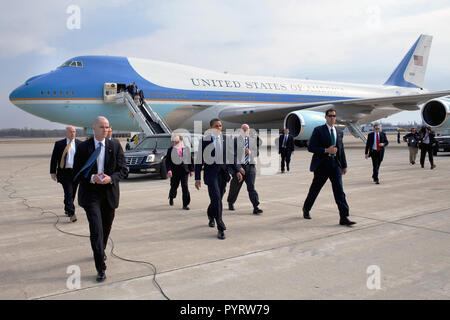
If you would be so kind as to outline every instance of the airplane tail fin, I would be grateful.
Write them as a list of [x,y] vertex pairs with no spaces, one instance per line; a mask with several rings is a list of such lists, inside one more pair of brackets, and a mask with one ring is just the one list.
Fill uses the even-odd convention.
[[406,87],[422,87],[423,85],[429,54],[433,36],[422,34],[407,53],[394,71],[384,85],[388,85]]

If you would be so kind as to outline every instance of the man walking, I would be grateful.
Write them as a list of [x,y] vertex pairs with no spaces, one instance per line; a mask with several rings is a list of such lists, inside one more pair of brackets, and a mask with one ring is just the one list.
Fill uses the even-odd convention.
[[288,172],[289,172],[290,168],[289,167],[290,162],[292,153],[294,152],[294,144],[293,137],[289,134],[289,130],[287,127],[284,131],[284,134],[280,135],[279,140],[279,153],[281,156],[281,173],[284,173],[285,169],[285,165]]
[[[221,240],[225,239],[225,233],[226,227],[222,219],[222,199],[226,189],[226,185],[230,179],[230,173],[238,175],[239,180],[243,179],[241,173],[235,171],[234,160],[233,155],[227,157],[227,139],[224,139],[222,132],[222,122],[218,119],[212,119],[210,122],[210,128],[211,134],[206,135],[199,144],[199,148],[195,165],[195,186],[198,191],[201,186],[201,172],[203,167],[204,171],[204,182],[208,187],[208,191],[210,202],[207,212],[210,227],[215,227],[214,220],[217,225],[218,233],[217,237]],[[231,164],[227,164],[227,160],[231,162]]]
[[78,145],[82,142],[76,138],[76,129],[72,126],[67,126],[65,132],[66,138],[55,142],[51,158],[50,169],[51,178],[62,185],[64,192],[64,210],[66,215],[69,216],[71,222],[77,222],[75,211],[74,201],[78,185],[78,183],[73,181],[74,173],[73,168],[75,152],[76,152]]
[[80,144],[76,153],[74,163],[75,180],[80,182],[78,198],[79,205],[83,207],[86,213],[89,224],[91,248],[92,247],[97,273],[97,281],[102,281],[106,279],[105,250],[115,214],[115,210],[119,204],[119,181],[126,176],[127,172],[123,151],[119,142],[114,139],[110,140],[106,139],[109,129],[109,121],[104,117],[96,117],[93,127],[94,136]]
[[244,181],[245,181],[250,200],[253,206],[253,214],[259,215],[264,211],[258,208],[259,202],[258,192],[255,190],[256,168],[256,158],[259,152],[256,138],[250,137],[250,128],[248,124],[243,124],[240,131],[240,135],[234,139],[235,170],[236,172],[240,172],[243,178],[240,182],[236,174],[231,181],[228,197],[227,199],[229,210],[234,210],[234,205]]
[[379,185],[379,169],[384,157],[384,152],[385,148],[389,143],[385,133],[381,131],[381,124],[374,124],[374,132],[369,133],[365,149],[365,159],[368,159],[368,157],[371,157],[373,166],[373,171],[372,178],[375,183]]
[[313,153],[313,155],[310,167],[310,171],[314,172],[314,177],[307,196],[303,206],[303,217],[306,219],[311,219],[310,215],[310,211],[320,191],[327,180],[330,179],[335,200],[339,210],[340,220],[340,225],[350,226],[356,223],[349,220],[349,209],[343,189],[342,180],[342,174],[346,175],[347,169],[346,158],[342,138],[342,132],[338,132],[334,125],[336,121],[336,109],[328,109],[325,114],[326,120],[326,124],[315,128],[309,141],[308,147],[308,151]]

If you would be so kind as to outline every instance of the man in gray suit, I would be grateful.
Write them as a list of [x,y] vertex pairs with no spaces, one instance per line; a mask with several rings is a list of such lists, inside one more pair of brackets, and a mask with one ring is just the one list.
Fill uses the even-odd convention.
[[256,158],[259,154],[256,138],[250,136],[250,128],[248,124],[243,124],[241,127],[240,135],[234,139],[235,170],[242,175],[243,179],[239,180],[237,175],[233,176],[230,184],[230,188],[227,200],[228,202],[229,210],[234,210],[234,204],[237,199],[240,190],[244,181],[245,181],[250,200],[254,208],[253,213],[258,215],[264,211],[258,208],[259,202],[258,192],[255,189],[256,167]]

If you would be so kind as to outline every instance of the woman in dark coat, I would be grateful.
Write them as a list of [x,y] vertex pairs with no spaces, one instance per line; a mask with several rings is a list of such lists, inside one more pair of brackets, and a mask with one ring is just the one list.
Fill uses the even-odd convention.
[[181,181],[183,208],[185,210],[189,210],[190,196],[188,188],[188,178],[193,175],[194,167],[193,159],[190,148],[183,144],[183,139],[181,134],[176,134],[172,136],[173,147],[168,148],[165,160],[168,175],[171,179],[170,183],[171,187],[169,193],[169,204],[173,206],[173,199],[176,198],[177,192],[180,183]]

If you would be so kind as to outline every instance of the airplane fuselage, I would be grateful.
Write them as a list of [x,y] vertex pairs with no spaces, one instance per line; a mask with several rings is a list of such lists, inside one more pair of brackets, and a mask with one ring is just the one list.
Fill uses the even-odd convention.
[[[130,114],[127,106],[104,102],[103,83],[116,83],[127,84],[136,82],[138,88],[143,90],[146,102],[153,108],[172,130],[178,128],[193,129],[194,120],[206,121],[204,127],[212,117],[218,117],[219,113],[229,106],[298,105],[315,102],[332,103],[332,101],[412,94],[425,92],[419,88],[367,85],[272,77],[236,75],[218,72],[182,65],[134,58],[101,56],[84,56],[71,59],[64,65],[51,72],[31,78],[11,93],[10,100],[18,107],[37,116],[55,122],[88,128],[92,125],[93,119],[99,115],[106,116],[115,130],[138,131],[139,127]],[[279,129],[284,126],[281,120],[253,124],[254,129]],[[224,128],[239,128],[241,123],[224,121]]]

